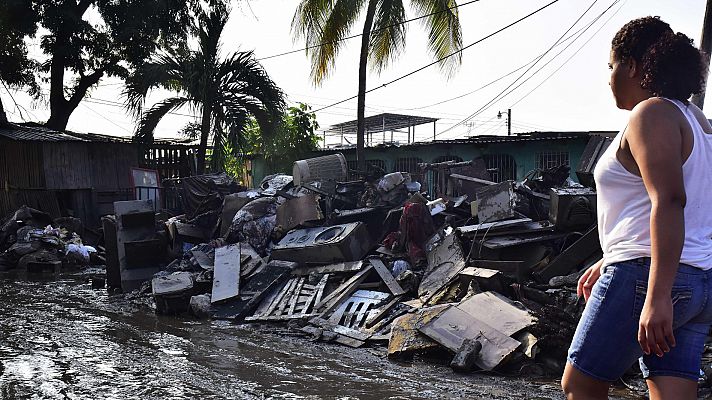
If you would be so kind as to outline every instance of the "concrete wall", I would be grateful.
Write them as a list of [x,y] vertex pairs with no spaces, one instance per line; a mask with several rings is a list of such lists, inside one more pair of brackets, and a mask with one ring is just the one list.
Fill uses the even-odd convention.
[[[387,172],[392,172],[396,170],[397,160],[405,158],[418,158],[424,162],[437,162],[446,157],[458,157],[464,161],[470,160],[487,155],[508,154],[514,158],[516,165],[516,179],[521,179],[536,168],[537,154],[544,152],[569,152],[570,177],[576,181],[575,169],[578,164],[582,153],[588,141],[588,136],[583,135],[577,138],[524,140],[513,142],[483,144],[479,143],[429,143],[417,145],[394,147],[383,147],[367,148],[365,154],[366,160],[383,160]],[[288,171],[269,171],[261,158],[256,157],[252,165],[252,177],[257,186],[265,176],[277,172],[292,173]],[[355,161],[355,149],[346,149],[341,151],[352,165]],[[317,151],[314,156],[318,156],[335,153],[339,151]]]

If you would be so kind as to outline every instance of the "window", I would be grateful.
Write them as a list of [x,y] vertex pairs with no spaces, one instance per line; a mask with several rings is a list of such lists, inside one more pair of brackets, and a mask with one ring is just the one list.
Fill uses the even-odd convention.
[[508,154],[488,154],[483,156],[486,167],[491,176],[491,180],[495,182],[503,182],[507,180],[516,180],[516,162],[512,156]]
[[561,165],[569,165],[569,152],[554,152],[548,151],[546,152],[538,152],[536,155],[536,162],[535,166],[537,169],[544,170],[560,166]]

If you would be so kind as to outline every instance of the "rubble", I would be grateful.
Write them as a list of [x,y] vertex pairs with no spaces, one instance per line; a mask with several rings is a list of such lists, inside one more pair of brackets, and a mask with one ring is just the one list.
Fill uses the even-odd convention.
[[[448,360],[455,371],[537,371],[554,376],[563,369],[567,349],[584,306],[574,289],[579,275],[601,255],[595,222],[595,190],[570,181],[568,165],[530,173],[523,181],[492,182],[481,160],[420,165],[440,172],[431,199],[405,171],[348,182],[343,155],[295,162],[294,177],[281,174],[268,177],[255,189],[238,188],[236,193],[221,191],[201,177],[189,185],[193,207],[189,213],[158,221],[151,205],[139,202],[115,203],[116,215],[103,218],[108,287],[119,285],[127,292],[144,282],[140,292],[153,297],[157,313],[191,314],[199,318],[225,319],[238,323],[281,323],[312,338],[354,347],[371,346],[383,348],[389,358],[400,359],[434,355]],[[23,209],[4,225],[0,233],[0,266],[15,265],[27,256],[47,258],[46,263],[65,261],[72,252],[65,228],[36,231],[48,218],[35,210]],[[206,190],[196,195],[197,185]]]

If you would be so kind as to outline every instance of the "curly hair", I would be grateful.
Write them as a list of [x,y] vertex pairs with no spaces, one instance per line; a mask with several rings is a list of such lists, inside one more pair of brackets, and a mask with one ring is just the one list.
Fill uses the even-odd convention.
[[702,91],[705,83],[707,66],[701,53],[693,44],[692,40],[682,33],[675,33],[670,26],[658,17],[650,16],[633,20],[624,25],[615,35],[612,42],[612,49],[614,57],[618,60],[634,59],[641,67],[642,74],[641,87],[648,90],[655,96],[661,96],[686,101],[691,95]]

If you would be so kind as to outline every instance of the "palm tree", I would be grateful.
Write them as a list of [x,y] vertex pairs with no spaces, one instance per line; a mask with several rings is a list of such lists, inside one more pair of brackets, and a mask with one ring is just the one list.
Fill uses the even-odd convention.
[[[239,149],[243,130],[251,116],[257,120],[263,135],[270,135],[279,123],[285,107],[284,94],[270,78],[251,52],[236,52],[220,60],[220,37],[229,16],[229,8],[220,0],[211,2],[208,10],[197,9],[193,31],[198,43],[198,50],[182,49],[167,50],[142,66],[126,81],[125,95],[127,107],[140,119],[134,135],[138,141],[149,142],[153,140],[153,131],[161,119],[168,113],[187,105],[201,114],[197,173],[202,174],[205,170],[206,151],[209,138],[212,134],[213,152],[211,158],[213,165],[221,165],[223,148]],[[168,98],[156,104],[145,113],[141,110],[149,91],[160,88],[177,92],[177,96]]]
[[[312,66],[311,76],[314,84],[318,85],[325,79],[335,63],[335,58],[352,26],[359,18],[362,8],[367,7],[362,34],[359,67],[359,79],[357,113],[357,157],[359,170],[365,171],[364,146],[364,119],[366,80],[366,66],[369,59],[373,70],[380,73],[405,47],[406,25],[401,23],[405,18],[404,0],[301,0],[293,18],[292,27],[296,39],[305,37],[307,54],[311,56]],[[411,5],[417,14],[426,16],[423,23],[428,31],[429,49],[433,56],[440,59],[461,49],[462,45],[460,24],[455,0],[411,0]],[[441,69],[450,74],[462,59],[459,53],[440,62]]]

